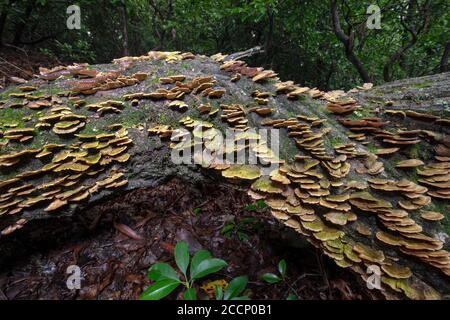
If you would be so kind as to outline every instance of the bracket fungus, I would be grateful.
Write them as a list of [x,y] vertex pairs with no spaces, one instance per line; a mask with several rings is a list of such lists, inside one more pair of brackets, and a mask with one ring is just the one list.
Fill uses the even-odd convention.
[[[445,209],[450,196],[450,148],[446,134],[416,128],[408,122],[447,127],[450,121],[434,114],[410,110],[371,109],[357,95],[371,91],[370,83],[346,93],[340,90],[328,92],[295,84],[292,80],[281,82],[274,71],[248,66],[244,61],[228,60],[226,55],[218,54],[210,58],[189,53],[152,51],[140,57],[126,57],[114,60],[114,71],[105,71],[82,64],[41,70],[40,79],[21,86],[0,103],[0,110],[26,114],[14,119],[0,119],[0,172],[15,172],[0,179],[0,218],[11,222],[3,227],[2,237],[24,227],[35,212],[57,214],[104,196],[127,186],[134,189],[136,173],[149,158],[171,151],[182,152],[198,147],[208,155],[193,155],[200,170],[196,174],[212,170],[226,181],[239,182],[252,199],[265,201],[273,217],[305,238],[340,267],[350,269],[364,277],[368,265],[377,265],[382,273],[382,289],[396,297],[435,298],[447,292],[435,292],[436,280],[450,276],[450,255],[447,242],[439,233],[449,213]],[[256,127],[278,129],[283,143],[278,155],[261,136],[250,129]],[[72,90],[68,93],[40,94],[40,84],[50,85],[56,79]],[[223,161],[224,155],[234,156],[240,152],[254,156],[256,163],[234,164]],[[223,143],[219,135],[226,128],[234,133],[231,145]],[[146,119],[129,125],[134,115],[147,114]],[[192,69],[182,68],[179,62],[190,59]],[[169,148],[153,147],[156,139]],[[435,147],[424,153],[421,149],[434,143]],[[115,97],[115,89],[120,89],[120,97]],[[395,121],[399,116],[409,121]],[[162,113],[160,117],[153,116],[155,111]],[[138,137],[138,143],[134,143],[132,137]],[[279,166],[268,169],[273,163]]]
[[261,172],[259,167],[257,166],[243,165],[232,165],[231,167],[223,171],[222,172],[222,176],[226,178],[236,179],[247,180],[253,180],[257,179],[261,176]]

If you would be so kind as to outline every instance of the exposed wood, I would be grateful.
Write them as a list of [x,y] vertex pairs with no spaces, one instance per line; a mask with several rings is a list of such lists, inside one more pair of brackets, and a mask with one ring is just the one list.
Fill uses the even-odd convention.
[[122,26],[123,30],[122,31],[123,37],[122,41],[123,51],[123,55],[125,56],[129,55],[128,25],[128,17],[126,3],[125,1],[121,1],[120,6],[119,4],[119,9],[122,21]]
[[264,50],[262,47],[258,46],[257,46],[250,49],[243,51],[230,54],[226,57],[225,57],[224,61],[239,60],[240,60],[244,58],[252,57],[253,56],[264,52]]

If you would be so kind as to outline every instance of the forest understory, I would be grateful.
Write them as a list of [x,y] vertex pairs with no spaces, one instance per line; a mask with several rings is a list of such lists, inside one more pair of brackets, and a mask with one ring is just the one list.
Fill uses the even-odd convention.
[[[147,277],[147,270],[155,261],[173,264],[173,251],[177,241],[185,241],[193,251],[206,248],[215,256],[228,262],[228,268],[200,282],[199,295],[204,299],[212,298],[208,283],[218,280],[230,281],[234,277],[244,275],[250,278],[246,293],[253,300],[285,300],[293,291],[299,300],[339,300],[384,299],[378,292],[367,289],[367,285],[351,274],[338,267],[327,257],[275,221],[267,208],[261,208],[234,186],[212,189],[210,185],[199,186],[195,189],[178,179],[172,179],[160,187],[153,189],[138,189],[113,200],[108,200],[72,217],[37,223],[29,232],[8,238],[2,245],[0,271],[0,299],[137,299],[150,282]],[[69,290],[66,285],[66,268],[71,265],[79,265],[83,271],[82,290]],[[276,266],[284,258],[287,263],[287,281],[276,284],[269,284],[260,278],[265,272],[276,272]],[[174,292],[170,297],[177,298],[179,292]]]

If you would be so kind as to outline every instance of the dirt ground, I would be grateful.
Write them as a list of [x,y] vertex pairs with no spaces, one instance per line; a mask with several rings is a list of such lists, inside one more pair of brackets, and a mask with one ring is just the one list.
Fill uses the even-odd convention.
[[[234,276],[245,275],[249,278],[247,294],[253,299],[285,299],[293,289],[300,299],[377,299],[375,295],[358,282],[352,274],[337,267],[329,260],[271,218],[267,210],[251,204],[248,198],[234,186],[224,187],[202,186],[191,188],[181,181],[173,180],[158,188],[136,190],[118,199],[112,199],[78,215],[74,218],[63,218],[51,222],[43,221],[36,224],[33,230],[25,228],[12,237],[2,240],[0,270],[0,298],[7,299],[136,299],[151,282],[146,277],[147,270],[154,262],[166,262],[174,265],[173,248],[177,241],[185,240],[193,252],[202,248],[209,250],[213,255],[228,262],[227,268],[200,281],[196,286],[203,299],[209,298],[200,286],[213,280],[231,280]],[[276,272],[276,266],[281,259],[287,260],[288,281],[273,285],[261,281],[261,275],[267,272]],[[66,270],[69,265],[78,265],[82,271],[81,290],[69,290],[66,285]],[[167,298],[172,299],[180,298],[180,291],[176,291]]]

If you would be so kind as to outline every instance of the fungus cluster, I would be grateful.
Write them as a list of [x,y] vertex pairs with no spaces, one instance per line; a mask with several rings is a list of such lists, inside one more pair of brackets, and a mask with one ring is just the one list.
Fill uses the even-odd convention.
[[86,105],[86,109],[90,110],[95,112],[101,116],[108,113],[121,113],[122,111],[125,107],[125,103],[121,101],[107,100],[108,101],[101,102],[97,104],[92,104]]
[[146,61],[163,60],[168,63],[175,63],[183,60],[194,59],[195,55],[189,52],[182,53],[178,51],[170,52],[155,51],[151,51],[146,55],[135,57],[128,56],[113,60],[113,63],[118,64],[130,64],[135,62]]
[[207,104],[202,103],[204,104],[201,104],[197,107],[198,111],[202,114],[208,114],[208,116],[213,116],[217,114],[219,112],[219,108],[213,108],[210,103],[205,103]]
[[244,107],[241,105],[237,104],[229,105],[224,104],[220,105],[221,109],[222,109],[223,115],[220,117],[225,121],[232,127],[238,129],[246,130],[250,128],[246,125],[248,124],[248,120],[246,117],[246,113]]
[[9,129],[4,131],[4,132],[0,130],[0,138],[4,137],[3,138],[8,140],[8,142],[17,142],[24,143],[29,141],[33,139],[35,134],[35,129],[33,128],[21,128],[19,129]]
[[[184,82],[186,78],[184,75],[176,75],[174,76],[159,78],[162,85],[173,85],[172,88],[158,88],[155,92],[146,93],[140,92],[123,95],[125,100],[138,100],[142,99],[161,100],[169,100],[176,101],[170,107],[177,106],[184,97],[188,94],[200,95],[204,97],[208,97],[212,99],[220,98],[226,93],[225,89],[215,86],[216,82],[213,76],[206,76],[196,77],[188,82]],[[180,109],[186,110],[187,106],[184,106]]]
[[[94,194],[104,189],[110,190],[126,185],[127,181],[119,166],[131,158],[127,151],[132,141],[128,136],[128,131],[120,126],[111,126],[112,133],[86,134],[81,132],[90,120],[88,116],[76,113],[72,109],[85,105],[85,100],[73,93],[60,93],[52,95],[38,93],[39,86],[19,86],[21,92],[9,94],[9,99],[23,99],[19,102],[2,104],[2,108],[29,108],[29,114],[15,123],[2,119],[1,123],[0,138],[7,142],[2,143],[2,147],[9,146],[12,151],[0,150],[0,171],[5,172],[16,172],[11,178],[0,181],[0,216],[14,216],[26,211],[43,210],[47,212],[53,212],[74,204],[84,203]],[[49,81],[64,76],[70,76],[87,79],[99,75],[95,70],[87,69],[85,65],[75,65],[68,67],[61,67],[50,70],[41,69],[41,78]],[[88,105],[87,109],[102,114],[111,111],[120,111],[125,105],[119,101],[107,101],[96,104]],[[1,231],[3,237],[23,227],[29,219],[20,218]],[[44,142],[38,142],[30,148],[17,146],[16,142],[30,144],[35,136],[44,137]],[[28,123],[27,127],[19,127],[20,123]]]
[[434,198],[448,200],[450,196],[450,162],[446,161],[441,161],[443,162],[431,163],[417,170],[418,175],[420,176],[419,183],[428,187],[431,191],[428,191],[428,195]]
[[361,107],[356,103],[356,101],[351,100],[349,101],[345,101],[339,102],[341,101],[335,101],[337,102],[327,104],[327,110],[333,113],[334,114],[343,115],[352,113],[357,109]]
[[93,94],[99,91],[105,91],[134,85],[140,83],[140,79],[146,79],[146,75],[138,74],[131,76],[124,76],[119,73],[121,72],[111,71],[112,72],[101,73],[97,74],[94,78],[75,81],[71,90],[74,92],[78,92],[84,94]]
[[39,118],[36,127],[42,130],[51,129],[55,134],[63,136],[66,135],[71,135],[81,130],[86,124],[86,116],[73,113],[70,107],[64,106],[57,106],[49,110],[45,116]]
[[65,67],[63,66],[54,68],[50,70],[43,68],[40,69],[40,78],[47,81],[55,80],[61,77],[72,77],[78,79],[73,81],[71,90],[74,92],[84,94],[93,94],[100,91],[110,90],[134,85],[143,81],[147,78],[148,75],[144,73],[136,73],[131,76],[126,76],[122,74],[124,70],[101,72],[94,69],[89,69],[87,64],[74,64],[76,65]]
[[[102,189],[113,189],[126,185],[127,181],[118,169],[106,170],[113,165],[127,162],[130,156],[126,151],[132,142],[128,137],[128,130],[122,129],[115,133],[94,135],[78,134],[79,142],[66,146],[62,144],[47,144],[37,149],[26,149],[16,153],[0,156],[0,166],[14,166],[22,162],[29,162],[37,159],[45,163],[40,169],[24,171],[16,175],[12,179],[1,181],[0,186],[2,193],[0,197],[0,215],[12,215],[20,213],[23,209],[31,209],[46,206],[45,211],[50,212],[72,203],[79,203],[85,200]],[[4,236],[18,228],[17,226],[1,231]],[[97,176],[101,175],[105,176],[106,172],[106,178],[95,180]]]
[[256,68],[248,67],[246,63],[242,61],[235,60],[231,60],[221,65],[221,70],[235,74],[237,74],[251,78],[255,82],[261,82],[269,79],[276,78],[277,74],[271,70],[265,70],[262,68]]
[[[366,279],[366,268],[376,266],[381,270],[383,289],[399,293],[413,299],[439,298],[439,293],[417,276],[413,261],[421,261],[445,275],[450,275],[450,253],[445,250],[444,242],[429,231],[446,216],[432,208],[434,201],[448,200],[450,195],[450,157],[441,136],[432,131],[389,128],[390,122],[381,117],[361,115],[364,108],[344,91],[323,92],[314,88],[303,87],[291,81],[281,82],[274,71],[250,67],[245,62],[232,60],[224,62],[227,55],[218,54],[212,57],[230,77],[197,76],[191,79],[182,74],[170,75],[155,79],[160,87],[151,92],[136,92],[132,86],[122,98],[136,106],[143,99],[165,102],[167,109],[183,112],[189,108],[184,99],[188,94],[200,102],[186,117],[176,113],[181,127],[171,124],[152,124],[147,133],[168,141],[171,150],[180,152],[202,150],[191,155],[202,170],[212,170],[231,182],[245,185],[249,196],[256,200],[264,199],[274,217],[300,234],[343,268],[350,268]],[[127,130],[118,125],[109,126],[108,133],[82,133],[83,128],[94,118],[119,116],[128,104],[121,101],[109,100],[87,104],[82,95],[137,84],[152,74],[136,73],[131,76],[123,75],[135,62],[159,60],[176,65],[179,61],[196,58],[192,54],[176,52],[151,52],[141,57],[126,57],[113,61],[120,67],[119,71],[98,72],[83,64],[41,71],[41,79],[54,80],[63,77],[76,78],[71,95],[39,95],[35,86],[21,86],[19,92],[11,94],[7,102],[0,103],[0,108],[27,108],[39,113],[35,127],[22,128],[16,123],[1,123],[0,138],[8,143],[27,143],[44,130],[61,138],[72,139],[70,144],[49,142],[41,146],[0,155],[0,169],[16,168],[31,162],[43,163],[41,168],[22,171],[10,178],[0,182],[0,215],[13,215],[25,210],[43,209],[48,212],[56,212],[68,206],[86,201],[95,193],[125,186],[128,181],[121,165],[130,159],[129,148],[132,143]],[[251,131],[250,122],[256,118],[260,125],[281,129],[299,152],[280,160],[258,133]],[[280,117],[275,103],[277,98],[294,105],[301,96],[325,100],[324,106],[307,112],[299,107],[298,114]],[[404,159],[404,151],[421,141],[421,137],[442,141],[436,148],[436,162],[430,163],[416,155]],[[251,92],[251,101],[248,105],[241,101],[221,101],[229,87],[235,86],[238,80]],[[387,110],[384,114],[406,117],[436,125],[447,125],[450,121],[428,114]],[[214,119],[196,119],[195,113],[212,117],[218,113],[234,134],[231,141],[224,142]],[[257,159],[256,163],[226,163],[227,156],[233,157],[243,153]],[[5,235],[23,227],[28,220],[21,217],[1,232]],[[391,169],[402,175],[416,174],[416,181],[387,179]],[[403,158],[390,168],[382,157],[394,157],[398,154]],[[381,147],[369,152],[362,146],[377,140]],[[335,137],[335,126],[348,127],[348,134]],[[94,116],[75,113],[69,106],[95,112]],[[350,92],[371,89],[369,83]],[[325,118],[323,114],[338,118],[337,122]],[[271,163],[279,166],[266,172]],[[231,81],[228,86],[223,83],[225,77]],[[218,104],[208,99],[220,99]]]

